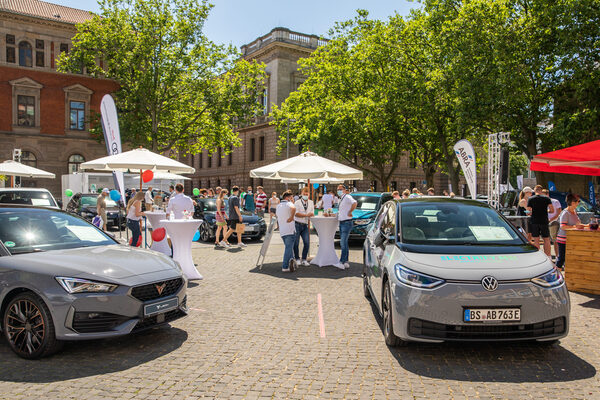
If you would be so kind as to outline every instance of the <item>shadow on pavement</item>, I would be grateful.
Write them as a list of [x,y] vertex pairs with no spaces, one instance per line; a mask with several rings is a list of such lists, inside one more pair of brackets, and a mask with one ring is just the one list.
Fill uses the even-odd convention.
[[248,272],[263,274],[291,280],[297,280],[305,278],[342,279],[340,278],[357,277],[361,277],[362,273],[362,264],[356,263],[350,263],[350,268],[346,270],[341,270],[332,266],[322,267],[322,268],[315,265],[312,265],[308,267],[301,266],[294,272],[281,272],[281,262],[274,263],[265,263],[260,271],[257,266]]
[[53,356],[37,360],[24,360],[13,354],[4,339],[0,340],[0,381],[39,383],[55,382],[122,371],[154,360],[168,354],[177,349],[186,341],[188,336],[187,332],[177,328],[162,327],[140,333],[113,339],[86,341],[77,341],[67,342],[61,351]]
[[588,308],[600,309],[600,296],[596,295],[578,293],[581,295],[589,299],[590,300],[580,304],[579,303],[580,306]]
[[[596,375],[595,367],[575,354],[559,345],[546,346],[530,342],[473,342],[469,343],[457,342],[450,342],[435,344],[412,342],[405,347],[387,348],[402,368],[415,374],[437,379],[478,382],[503,382],[516,383],[539,382],[567,382],[591,378]],[[380,328],[384,329],[382,319],[373,301],[369,301],[375,318]],[[384,342],[383,331],[380,340]]]

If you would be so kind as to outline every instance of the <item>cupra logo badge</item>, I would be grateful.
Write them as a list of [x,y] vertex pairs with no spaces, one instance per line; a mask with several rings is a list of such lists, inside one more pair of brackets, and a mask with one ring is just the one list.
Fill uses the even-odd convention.
[[166,283],[164,283],[161,285],[155,284],[155,288],[156,288],[159,295],[159,296],[162,295],[163,292],[166,286]]
[[497,279],[491,276],[485,276],[484,278],[483,276],[481,283],[484,289],[488,291],[495,291],[498,287],[498,283]]

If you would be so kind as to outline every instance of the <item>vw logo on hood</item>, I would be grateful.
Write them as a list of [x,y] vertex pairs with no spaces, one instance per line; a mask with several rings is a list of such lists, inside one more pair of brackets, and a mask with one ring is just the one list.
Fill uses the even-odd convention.
[[497,279],[492,276],[486,276],[482,278],[481,283],[484,289],[488,291],[495,291],[498,287],[498,283]]

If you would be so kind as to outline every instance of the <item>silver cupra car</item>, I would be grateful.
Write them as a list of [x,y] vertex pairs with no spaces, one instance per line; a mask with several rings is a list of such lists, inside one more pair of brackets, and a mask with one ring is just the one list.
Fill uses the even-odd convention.
[[364,295],[372,299],[383,317],[383,330],[386,343],[393,347],[411,342],[536,340],[540,343],[553,343],[568,334],[570,306],[569,294],[562,275],[547,256],[529,243],[526,238],[501,215],[486,204],[477,201],[436,197],[418,198],[387,202],[380,210],[364,244]]
[[0,205],[0,320],[3,333],[11,349],[19,356],[30,359],[43,357],[57,351],[63,341],[108,338],[131,333],[170,322],[187,315],[186,294],[187,282],[178,264],[163,254],[118,244],[114,239],[81,218],[59,210],[26,206]]

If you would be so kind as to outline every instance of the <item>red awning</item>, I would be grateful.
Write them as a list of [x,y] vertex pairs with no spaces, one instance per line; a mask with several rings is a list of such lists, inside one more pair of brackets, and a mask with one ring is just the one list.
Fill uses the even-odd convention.
[[533,159],[530,165],[530,170],[535,171],[554,172],[559,173],[583,175],[600,176],[600,140],[596,140],[591,142],[537,155]]

